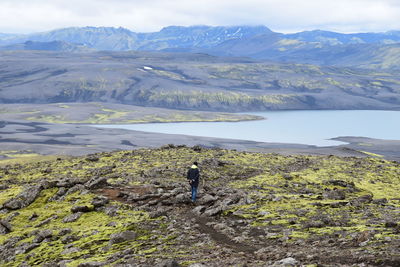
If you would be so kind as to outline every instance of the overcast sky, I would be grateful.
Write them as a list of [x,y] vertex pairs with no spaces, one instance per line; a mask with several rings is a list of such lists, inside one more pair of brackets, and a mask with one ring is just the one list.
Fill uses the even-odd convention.
[[43,31],[72,26],[101,26],[124,27],[137,32],[144,32],[157,31],[166,26],[173,25],[264,25],[278,32],[293,32],[316,29],[331,30],[341,32],[358,32],[400,30],[400,0],[0,0],[0,32],[7,33],[27,33]]

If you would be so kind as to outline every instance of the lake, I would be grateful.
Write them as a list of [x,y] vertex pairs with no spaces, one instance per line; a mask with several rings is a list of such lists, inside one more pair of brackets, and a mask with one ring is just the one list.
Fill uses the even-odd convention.
[[200,122],[178,123],[155,123],[123,125],[98,125],[98,127],[117,128],[150,132],[191,135],[256,141],[267,142],[290,143],[304,144],[320,146],[330,146],[344,143],[328,139],[341,136],[361,136],[381,139],[400,140],[400,111],[354,110],[314,110],[312,111],[277,111],[245,113],[262,116],[268,118],[265,120],[237,122]]

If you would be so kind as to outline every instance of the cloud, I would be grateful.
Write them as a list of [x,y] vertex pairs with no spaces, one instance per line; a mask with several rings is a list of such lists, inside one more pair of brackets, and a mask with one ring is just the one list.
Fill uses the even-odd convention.
[[72,26],[102,26],[125,27],[132,30],[141,32],[156,31],[165,26],[172,25],[242,25],[246,24],[255,25],[265,25],[276,31],[290,32],[314,29],[334,30],[342,32],[381,31],[400,29],[400,21],[397,17],[400,13],[400,2],[395,0],[295,0],[145,0],[18,0],[0,0],[0,32],[34,32]]

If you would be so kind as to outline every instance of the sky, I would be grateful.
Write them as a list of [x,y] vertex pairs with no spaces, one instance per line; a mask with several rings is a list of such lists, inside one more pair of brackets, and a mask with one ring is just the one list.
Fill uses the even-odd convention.
[[123,27],[136,32],[149,32],[158,31],[165,26],[176,25],[184,26],[197,25],[225,26],[230,25],[265,25],[274,31],[287,33],[318,29],[347,33],[358,32],[381,32],[391,30],[400,30],[400,0],[0,0],[0,33],[26,33],[39,32],[74,26],[92,26]]

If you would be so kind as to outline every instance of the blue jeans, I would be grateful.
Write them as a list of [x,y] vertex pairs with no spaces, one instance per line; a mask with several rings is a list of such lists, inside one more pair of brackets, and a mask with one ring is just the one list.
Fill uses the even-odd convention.
[[195,202],[196,201],[197,191],[197,186],[195,186],[191,185],[191,194],[192,192],[191,198],[192,202]]

